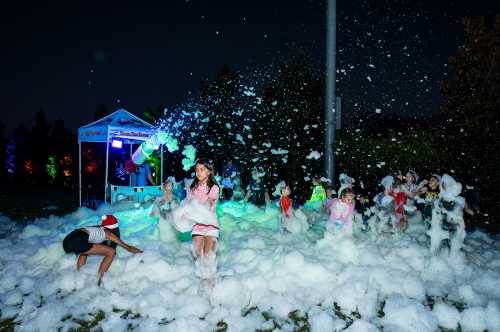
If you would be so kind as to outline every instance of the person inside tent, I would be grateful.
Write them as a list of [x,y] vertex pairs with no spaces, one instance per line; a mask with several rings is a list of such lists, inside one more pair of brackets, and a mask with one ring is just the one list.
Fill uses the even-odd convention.
[[112,215],[104,215],[102,218],[102,226],[93,226],[81,228],[74,230],[65,237],[62,244],[63,248],[66,253],[73,253],[78,255],[77,264],[77,272],[86,262],[88,255],[99,255],[104,256],[98,270],[98,285],[102,287],[103,281],[104,273],[107,272],[112,263],[116,250],[113,246],[109,246],[103,243],[109,240],[114,244],[122,247],[133,254],[142,253],[142,250],[127,244],[112,232],[118,229],[118,220]]
[[155,185],[155,182],[153,178],[150,166],[148,161],[146,161],[140,165],[136,165],[135,172],[135,176],[131,178],[133,181],[132,186],[150,186]]
[[122,186],[128,186],[129,184],[129,177],[126,170],[125,165],[125,158],[124,153],[121,149],[116,155],[114,158],[113,164],[114,166],[114,170],[111,177],[111,183],[115,185]]

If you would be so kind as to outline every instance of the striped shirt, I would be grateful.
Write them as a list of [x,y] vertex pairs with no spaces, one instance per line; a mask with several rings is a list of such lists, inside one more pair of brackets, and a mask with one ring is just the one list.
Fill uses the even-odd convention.
[[91,243],[101,243],[105,241],[106,239],[104,229],[104,227],[86,227],[85,230],[87,230],[89,234],[88,242]]

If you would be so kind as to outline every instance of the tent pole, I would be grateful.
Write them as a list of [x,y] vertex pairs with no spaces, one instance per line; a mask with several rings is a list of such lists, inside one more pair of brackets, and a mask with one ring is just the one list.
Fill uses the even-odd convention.
[[161,158],[161,162],[160,166],[161,170],[161,184],[163,184],[163,157],[163,145],[161,145],[160,148]]
[[108,180],[108,174],[109,156],[109,131],[107,135],[106,146],[106,161],[105,172],[105,176],[104,195],[104,203],[106,203],[107,186]]
[[[132,141],[129,145],[130,149],[129,156],[129,160],[133,159],[132,158],[132,154],[133,146]],[[130,174],[129,175],[129,186],[132,186],[132,180],[131,182],[132,178]]]
[[78,184],[79,192],[79,207],[83,206],[82,205],[82,187],[81,168],[81,142],[79,141],[78,157],[79,163],[79,172],[78,170],[79,176],[79,180]]

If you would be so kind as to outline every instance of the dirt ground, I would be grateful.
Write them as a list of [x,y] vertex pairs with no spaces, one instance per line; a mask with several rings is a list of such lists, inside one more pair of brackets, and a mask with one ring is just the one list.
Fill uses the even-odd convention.
[[51,215],[61,216],[75,211],[78,207],[79,203],[77,190],[30,185],[20,185],[2,184],[2,189],[0,195],[0,213],[12,219],[19,221],[23,221],[41,217],[47,217]]

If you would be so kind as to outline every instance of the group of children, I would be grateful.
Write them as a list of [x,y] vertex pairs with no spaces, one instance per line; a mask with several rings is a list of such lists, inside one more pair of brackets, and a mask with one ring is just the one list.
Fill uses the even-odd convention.
[[[179,232],[190,234],[193,245],[193,253],[197,275],[203,280],[213,285],[217,268],[216,253],[217,241],[219,237],[219,226],[216,210],[217,203],[220,198],[234,198],[234,191],[237,168],[230,162],[224,170],[223,188],[221,189],[216,179],[212,160],[200,159],[195,164],[195,176],[186,189],[186,199],[178,198],[175,192],[176,186],[175,179],[169,178],[163,185],[163,194],[154,201],[151,215],[158,216],[162,222],[172,226]],[[436,200],[440,197],[441,177],[436,174],[418,184],[418,175],[410,169],[404,177],[399,174],[387,176],[380,182],[384,190],[373,199],[375,203],[391,222],[393,229],[401,231],[406,228],[408,216],[415,212],[418,206],[422,207],[422,212],[425,218],[430,218]],[[143,251],[120,240],[117,220],[113,215],[103,216],[102,225],[82,228],[73,231],[63,240],[63,248],[68,253],[78,254],[77,270],[86,262],[87,255],[104,255],[98,271],[98,284],[102,285],[104,273],[108,270],[114,257],[116,244],[133,253],[139,253]],[[339,178],[341,185],[336,197],[333,187],[323,188],[320,177],[314,177],[310,203],[320,207],[329,217],[325,229],[329,232],[338,232],[348,236],[353,235],[353,217],[355,212],[363,214],[370,203],[364,196],[356,196],[353,187],[354,179],[342,173]],[[280,231],[285,232],[297,233],[307,230],[309,224],[306,217],[300,209],[294,210],[290,186],[282,181],[277,187],[278,200],[277,205],[280,210]],[[238,196],[244,201],[249,201],[258,206],[270,205],[270,197],[264,186],[258,169],[253,169],[252,180],[245,195]]]
[[[417,173],[410,169],[405,175],[400,172],[384,177],[380,184],[383,190],[373,198],[374,207],[367,197],[361,194],[356,195],[353,188],[354,179],[342,173],[339,177],[340,187],[336,198],[334,188],[328,185],[325,189],[321,183],[321,179],[317,176],[312,179],[313,187],[309,203],[323,202],[323,210],[329,217],[326,227],[326,231],[339,231],[346,235],[352,235],[354,215],[357,214],[362,222],[361,228],[365,230],[369,229],[368,220],[374,209],[378,215],[378,222],[385,222],[391,232],[402,232],[407,228],[409,219],[420,213],[429,227],[434,214],[439,210],[441,214],[448,215],[461,215],[462,210],[471,215],[475,214],[459,195],[461,191],[461,185],[448,175],[431,174],[429,178],[420,182]],[[281,192],[280,205],[283,220],[288,220],[288,210],[292,204],[289,198],[291,188],[284,186]]]

